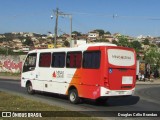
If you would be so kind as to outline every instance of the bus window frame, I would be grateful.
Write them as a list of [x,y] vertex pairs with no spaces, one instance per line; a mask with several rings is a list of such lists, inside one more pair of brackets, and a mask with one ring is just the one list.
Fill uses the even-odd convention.
[[[51,63],[51,67],[54,68],[65,68],[66,64],[66,53],[65,52],[53,52],[51,55],[52,58]],[[58,67],[54,66],[53,62],[54,60],[54,56],[52,55],[57,54],[62,54],[63,53],[64,55],[64,62],[63,60],[64,64],[64,65],[59,67],[58,65]]]
[[[81,51],[68,51],[66,55],[66,68],[73,68],[78,69],[82,68],[83,54],[83,52]],[[81,55],[80,66],[77,67],[76,64],[77,66],[75,58],[74,61],[74,65],[76,66],[70,67],[70,58],[68,58],[68,57],[70,53],[77,54],[75,53],[80,53]],[[75,57],[75,56],[74,55],[74,57]],[[69,65],[68,66],[68,64],[69,64]]]
[[[21,72],[24,72],[22,73],[31,71],[35,70],[37,61],[37,53],[32,53],[28,54],[25,60],[23,67],[23,71]],[[35,57],[34,64],[35,65],[29,65],[29,62],[30,58],[28,57],[33,56]]]
[[[83,69],[100,69],[101,63],[101,51],[99,50],[96,50],[92,51],[84,51],[83,54],[83,60],[82,65]],[[85,56],[84,57],[85,53],[95,53],[93,52],[98,52],[100,56],[99,57],[99,63],[98,67],[86,67],[84,66],[85,58],[84,60]]]
[[[52,53],[50,52],[41,52],[39,55],[39,61],[38,66],[41,68],[50,68],[52,60]],[[42,53],[43,54],[50,54],[50,65],[48,66],[40,66],[41,58]]]

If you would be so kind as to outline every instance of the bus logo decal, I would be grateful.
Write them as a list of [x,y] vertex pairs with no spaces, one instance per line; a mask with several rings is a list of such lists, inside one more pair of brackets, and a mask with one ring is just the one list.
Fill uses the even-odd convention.
[[53,74],[52,73],[53,78],[56,78],[56,75],[55,70]]
[[64,71],[54,71],[52,75],[54,79],[55,78],[64,78]]

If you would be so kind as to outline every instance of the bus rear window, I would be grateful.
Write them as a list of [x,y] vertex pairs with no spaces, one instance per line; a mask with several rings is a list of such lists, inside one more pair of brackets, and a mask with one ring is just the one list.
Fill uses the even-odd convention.
[[135,63],[135,56],[133,51],[118,49],[108,49],[108,58],[109,64],[116,66],[133,66]]
[[83,68],[90,69],[98,69],[100,66],[100,57],[101,59],[100,51],[86,51],[85,53],[84,51],[83,58]]

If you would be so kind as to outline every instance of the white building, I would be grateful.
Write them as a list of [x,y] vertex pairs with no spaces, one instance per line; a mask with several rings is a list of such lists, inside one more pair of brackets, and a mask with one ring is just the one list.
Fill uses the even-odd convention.
[[95,31],[92,31],[88,33],[88,39],[91,40],[96,40],[99,36],[99,32]]
[[88,37],[94,38],[99,37],[99,32],[93,31],[92,31],[88,33]]

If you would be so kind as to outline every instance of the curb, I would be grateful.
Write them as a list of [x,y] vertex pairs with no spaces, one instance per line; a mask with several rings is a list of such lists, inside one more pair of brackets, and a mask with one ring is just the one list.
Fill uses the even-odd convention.
[[20,77],[12,76],[0,76],[0,80],[1,79],[14,80],[20,80]]
[[136,83],[136,85],[160,85],[159,81],[158,83],[156,82],[143,82],[141,83]]
[[141,81],[137,80],[136,83],[137,84],[147,85],[151,85],[160,84],[160,79],[156,79],[152,81]]

